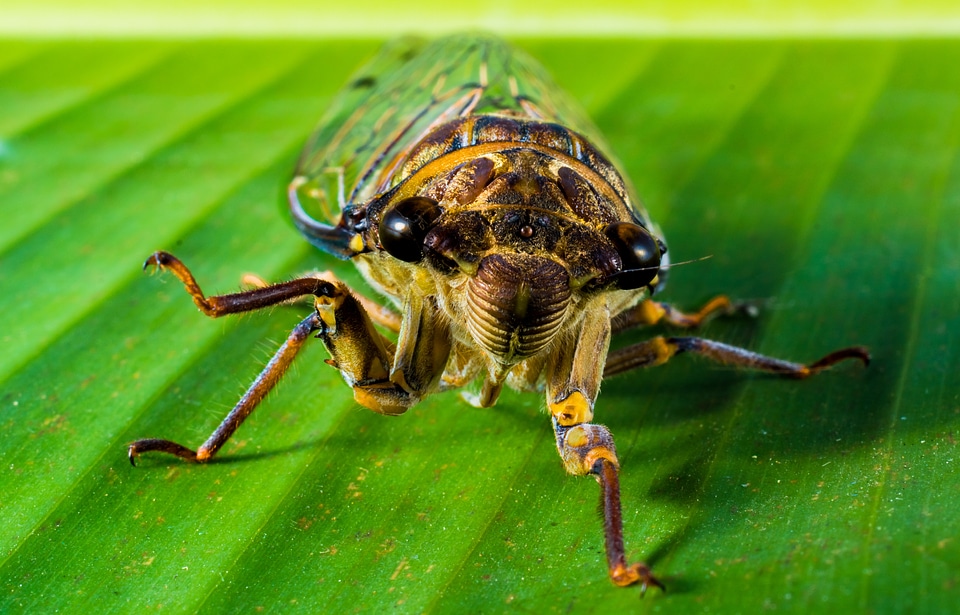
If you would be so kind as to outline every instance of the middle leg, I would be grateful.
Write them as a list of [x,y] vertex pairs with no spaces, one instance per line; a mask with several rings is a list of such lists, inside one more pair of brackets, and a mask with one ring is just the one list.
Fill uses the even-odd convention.
[[718,295],[706,303],[696,313],[688,313],[680,311],[669,304],[647,299],[628,310],[617,315],[613,321],[613,334],[619,333],[642,326],[651,326],[656,324],[663,323],[682,328],[697,328],[717,316],[726,316],[742,313],[756,317],[758,310],[755,302],[741,301],[734,302],[724,295]]

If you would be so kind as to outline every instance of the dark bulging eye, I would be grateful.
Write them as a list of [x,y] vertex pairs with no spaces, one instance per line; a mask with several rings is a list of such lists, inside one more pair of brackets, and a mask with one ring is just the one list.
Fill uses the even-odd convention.
[[638,225],[626,222],[617,222],[607,226],[604,232],[608,239],[613,243],[621,262],[621,270],[613,276],[617,287],[624,290],[630,290],[639,288],[649,285],[658,274],[661,261],[661,251],[657,240],[647,231]]
[[417,262],[422,259],[424,239],[435,221],[443,213],[437,201],[421,196],[416,196],[402,200],[383,214],[378,226],[380,243],[389,254],[400,260],[407,262]]

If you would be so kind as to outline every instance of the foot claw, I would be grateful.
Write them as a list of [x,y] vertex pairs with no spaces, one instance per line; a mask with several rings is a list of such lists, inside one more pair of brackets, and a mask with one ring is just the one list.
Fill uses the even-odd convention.
[[152,451],[156,451],[174,455],[187,461],[198,462],[209,460],[209,454],[200,459],[196,452],[186,447],[171,441],[156,439],[142,439],[134,442],[129,445],[128,452],[128,457],[132,465],[136,466],[135,460],[138,455],[144,452]]
[[179,262],[177,258],[165,251],[156,251],[147,258],[143,265],[143,269],[144,271],[153,266],[160,270],[162,270],[172,264]]
[[145,271],[149,268],[155,266],[159,268],[161,267],[161,263],[162,253],[158,251],[152,254],[147,258],[143,264],[143,270]]
[[613,582],[617,585],[623,587],[640,583],[641,585],[641,595],[646,593],[648,587],[653,586],[665,591],[664,585],[654,576],[649,567],[641,563],[637,563],[626,567],[620,567],[610,571],[610,575]]
[[865,367],[870,366],[871,358],[868,348],[861,346],[855,346],[841,349],[833,352],[813,363],[807,367],[811,375],[820,372],[844,360],[853,359],[860,360]]

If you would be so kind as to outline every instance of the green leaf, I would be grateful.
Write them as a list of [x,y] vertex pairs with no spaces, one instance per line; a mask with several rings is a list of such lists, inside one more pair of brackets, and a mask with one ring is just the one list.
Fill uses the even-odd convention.
[[506,393],[494,409],[476,410],[451,393],[433,397],[397,419],[360,409],[316,342],[214,462],[199,467],[152,455],[130,468],[125,445],[138,437],[165,437],[191,444],[202,443],[307,308],[298,305],[216,322],[200,316],[173,277],[140,274],[141,261],[154,249],[169,249],[185,260],[207,291],[232,291],[245,271],[278,281],[308,270],[334,268],[349,284],[362,285],[356,272],[308,247],[277,204],[300,147],[332,96],[376,42],[0,41],[0,312],[6,316],[0,358],[0,575],[2,612],[171,610],[175,612],[333,611],[466,612],[729,612],[792,611],[947,612],[960,600],[960,480],[956,440],[960,417],[960,157],[960,43],[948,40],[525,40],[524,44],[593,115],[668,237],[673,261],[713,257],[673,269],[664,299],[690,310],[717,293],[763,301],[761,316],[714,321],[701,335],[785,358],[809,362],[841,346],[867,344],[875,357],[869,370],[849,363],[803,383],[751,375],[688,358],[605,383],[596,414],[618,436],[628,553],[655,566],[669,593],[616,588],[607,580],[595,482],[564,476],[540,396]]

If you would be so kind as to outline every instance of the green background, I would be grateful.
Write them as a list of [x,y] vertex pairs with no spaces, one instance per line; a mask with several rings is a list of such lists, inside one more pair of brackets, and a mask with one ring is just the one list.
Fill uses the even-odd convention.
[[388,36],[413,32],[431,35],[467,29],[483,29],[503,34],[590,37],[615,34],[631,37],[642,35],[684,36],[767,37],[789,34],[812,36],[879,36],[888,37],[945,35],[953,36],[960,32],[960,5],[954,0],[648,0],[641,2],[634,0],[486,0],[482,2],[443,2],[435,0],[349,0],[137,0],[5,0],[0,8],[0,32],[53,36],[65,35],[158,36],[188,37],[197,35],[330,37]]
[[[733,30],[691,37],[682,15],[663,9],[678,35],[640,38],[553,37],[548,26],[513,39],[538,58],[595,119],[666,234],[675,260],[711,255],[712,259],[675,269],[663,298],[689,308],[718,293],[764,301],[761,317],[714,321],[702,335],[786,358],[811,360],[842,345],[868,344],[876,360],[867,371],[849,363],[805,383],[753,376],[682,356],[669,365],[604,383],[597,417],[614,431],[622,465],[628,554],[651,563],[669,588],[667,594],[615,588],[606,578],[595,481],[564,476],[540,396],[507,393],[495,409],[474,410],[453,394],[434,397],[397,419],[361,410],[315,343],[215,462],[201,467],[150,456],[131,469],[124,448],[135,437],[164,436],[195,445],[204,440],[304,311],[296,306],[217,322],[201,317],[173,278],[140,274],[139,264],[155,248],[181,255],[208,291],[233,291],[246,271],[274,280],[329,266],[353,284],[358,276],[301,241],[277,203],[300,146],[333,94],[378,44],[344,25],[339,39],[272,38],[269,19],[253,39],[171,38],[164,28],[82,28],[30,27],[28,6],[14,1],[0,16],[0,191],[0,309],[6,325],[0,335],[0,612],[150,611],[191,612],[728,612],[951,612],[960,598],[960,488],[956,440],[960,417],[960,160],[960,40],[889,31],[804,38],[779,36],[790,11],[770,21],[769,37]],[[843,20],[813,6],[814,23]],[[504,20],[495,3],[482,17]],[[104,1],[89,12],[122,10]],[[278,17],[298,7],[278,4]]]

